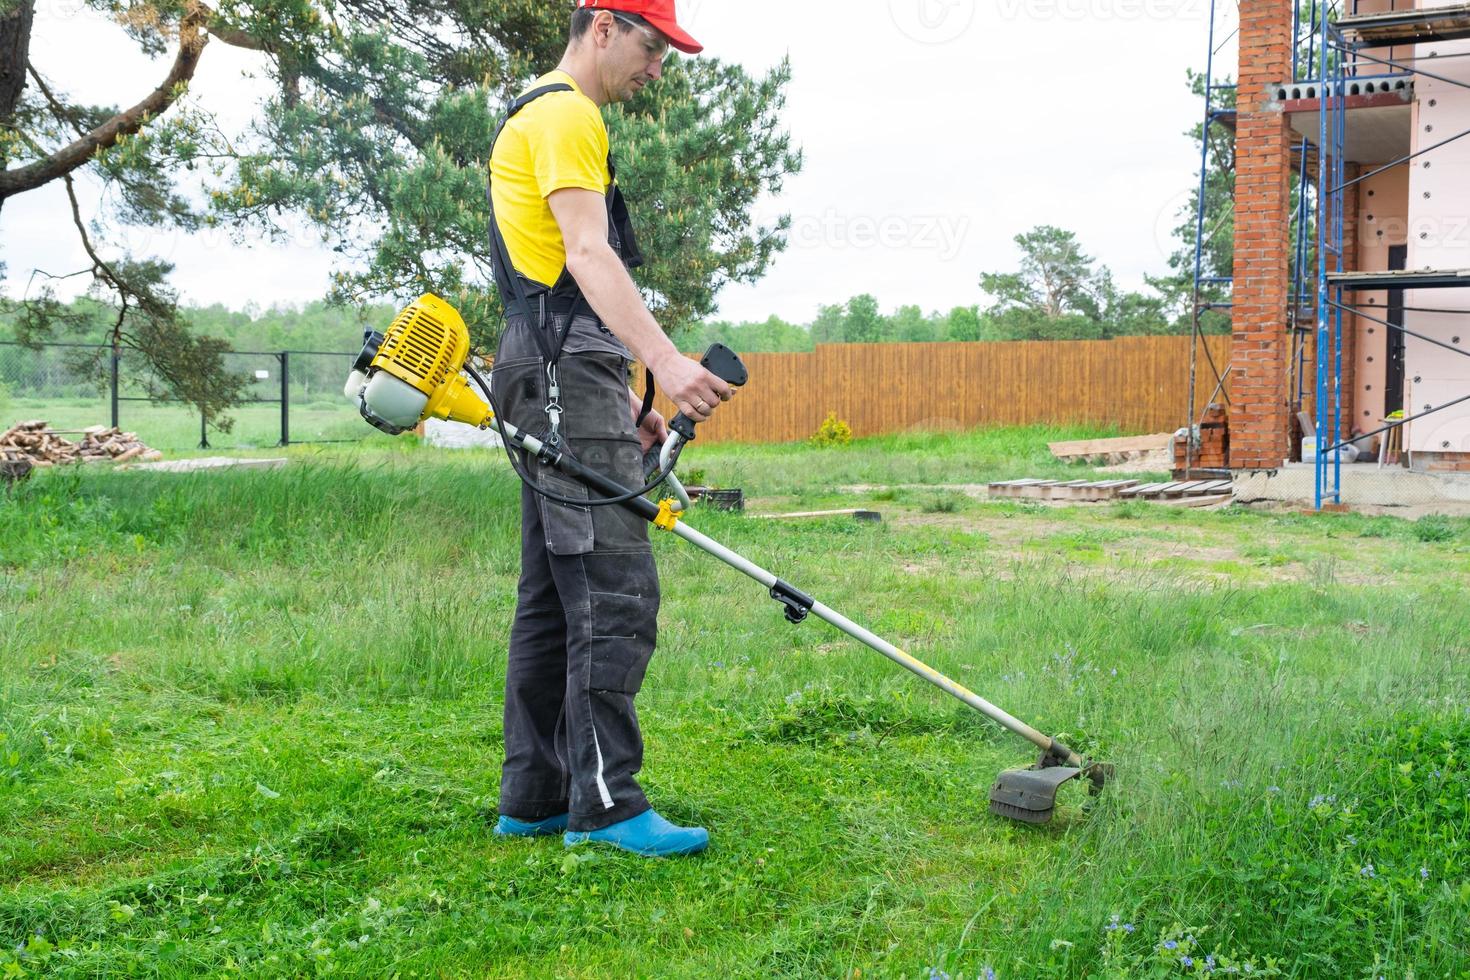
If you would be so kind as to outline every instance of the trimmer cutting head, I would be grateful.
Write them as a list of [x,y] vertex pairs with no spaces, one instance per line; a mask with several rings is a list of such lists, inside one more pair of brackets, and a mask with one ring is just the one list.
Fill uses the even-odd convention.
[[1113,773],[1113,766],[1103,763],[1092,763],[1084,767],[1060,765],[1053,754],[1048,751],[1032,768],[1003,770],[990,790],[990,813],[1032,824],[1045,824],[1054,816],[1057,790],[1065,783],[1081,775],[1090,781],[1089,792],[1096,796]]

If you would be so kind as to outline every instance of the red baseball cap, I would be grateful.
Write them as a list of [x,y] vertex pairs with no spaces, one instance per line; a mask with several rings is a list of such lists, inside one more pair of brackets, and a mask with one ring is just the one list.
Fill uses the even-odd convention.
[[675,0],[578,0],[578,8],[585,8],[614,10],[643,17],[648,23],[666,36],[672,47],[689,54],[699,54],[704,47],[676,23]]

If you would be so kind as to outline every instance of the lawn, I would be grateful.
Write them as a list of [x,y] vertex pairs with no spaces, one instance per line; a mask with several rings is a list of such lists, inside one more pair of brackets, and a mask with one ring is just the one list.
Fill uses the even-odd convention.
[[[1448,977],[1470,973],[1470,603],[1470,521],[1174,509],[1148,504],[1054,507],[984,502],[971,489],[996,477],[1088,475],[1050,459],[1043,443],[1094,431],[1030,428],[861,440],[845,448],[691,446],[684,465],[752,497],[749,514],[696,513],[690,522],[951,674],[1011,712],[1118,767],[1101,798],[1072,791],[1052,826],[1029,828],[986,815],[986,791],[998,770],[1031,761],[1030,747],[817,621],[791,627],[760,587],[668,536],[655,540],[665,591],[660,644],[639,703],[649,750],[642,781],[664,814],[710,827],[712,850],[695,860],[659,861],[492,836],[500,745],[500,683],[517,566],[517,485],[493,453],[435,453],[404,441],[291,451],[280,470],[181,474],[45,471],[0,506],[0,975],[349,976],[1159,977],[1203,974],[1310,977]],[[837,506],[876,508],[884,522],[762,520],[754,514]]]

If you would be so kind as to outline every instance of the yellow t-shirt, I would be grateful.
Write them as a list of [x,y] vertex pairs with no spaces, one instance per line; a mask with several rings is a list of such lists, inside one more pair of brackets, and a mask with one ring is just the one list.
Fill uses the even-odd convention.
[[610,137],[598,106],[580,90],[574,79],[563,71],[553,71],[539,78],[527,91],[547,84],[567,83],[575,90],[548,93],[528,105],[507,122],[490,159],[493,209],[514,268],[534,281],[551,286],[565,267],[565,246],[560,230],[546,199],[553,191],[580,187],[604,195],[612,180],[607,165]]

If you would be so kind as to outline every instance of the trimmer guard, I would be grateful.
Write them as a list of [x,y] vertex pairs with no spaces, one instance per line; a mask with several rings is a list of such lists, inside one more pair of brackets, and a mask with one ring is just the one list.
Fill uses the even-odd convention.
[[1088,791],[1095,795],[1112,775],[1113,766],[1103,763],[1093,763],[1081,768],[1054,764],[1054,756],[1047,752],[1036,765],[1028,768],[1004,770],[997,778],[990,792],[990,811],[1001,816],[1033,824],[1046,824],[1054,814],[1057,789],[1065,783],[1083,775],[1092,783]]

